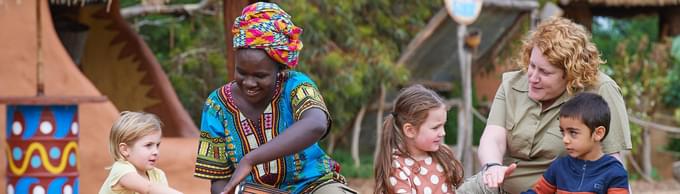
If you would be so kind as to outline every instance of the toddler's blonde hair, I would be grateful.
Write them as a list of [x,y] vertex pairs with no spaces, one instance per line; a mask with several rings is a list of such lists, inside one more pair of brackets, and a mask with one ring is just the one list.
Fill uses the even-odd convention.
[[111,129],[109,137],[109,151],[115,162],[116,161],[126,160],[119,149],[119,144],[122,143],[132,146],[138,139],[156,132],[161,132],[161,127],[162,123],[156,115],[150,113],[140,112],[124,111],[120,113],[120,117],[115,121]]

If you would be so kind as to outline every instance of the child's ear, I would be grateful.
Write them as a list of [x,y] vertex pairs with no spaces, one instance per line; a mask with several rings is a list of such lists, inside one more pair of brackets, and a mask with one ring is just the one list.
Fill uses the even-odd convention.
[[123,156],[123,157],[127,158],[129,155],[129,146],[125,143],[122,143],[118,144],[118,147],[119,151]]
[[595,128],[593,133],[593,137],[596,141],[601,142],[604,137],[606,129],[604,126],[599,126]]
[[403,125],[402,129],[405,136],[409,138],[415,138],[417,134],[417,129],[411,123],[407,123]]

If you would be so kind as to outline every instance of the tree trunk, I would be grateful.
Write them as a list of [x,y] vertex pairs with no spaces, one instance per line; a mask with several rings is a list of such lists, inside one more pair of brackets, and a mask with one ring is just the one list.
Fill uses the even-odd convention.
[[360,166],[359,149],[359,140],[361,129],[361,124],[367,108],[367,106],[363,104],[358,114],[355,119],[352,138],[351,149],[351,154],[354,161],[355,168]]
[[379,151],[381,148],[381,139],[383,128],[383,120],[385,100],[386,91],[385,86],[384,84],[381,84],[380,88],[380,92],[378,100],[378,108],[376,114],[376,136],[375,147],[373,157],[375,160],[378,156]]
[[642,167],[644,172],[646,176],[651,177],[652,177],[652,173],[651,150],[650,130],[647,128],[643,128],[642,135],[643,140],[642,144]]

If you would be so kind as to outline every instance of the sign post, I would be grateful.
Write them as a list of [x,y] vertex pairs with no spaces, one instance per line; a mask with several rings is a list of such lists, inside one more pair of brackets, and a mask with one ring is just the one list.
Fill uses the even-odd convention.
[[456,156],[462,163],[465,172],[473,172],[474,157],[472,153],[473,124],[472,111],[472,96],[471,73],[471,52],[472,48],[468,51],[464,46],[464,40],[467,32],[466,27],[474,22],[480,13],[482,6],[482,0],[445,0],[446,9],[451,17],[459,24],[457,36],[458,36],[457,42],[460,68],[463,90],[463,105],[459,109],[458,119],[459,123]]

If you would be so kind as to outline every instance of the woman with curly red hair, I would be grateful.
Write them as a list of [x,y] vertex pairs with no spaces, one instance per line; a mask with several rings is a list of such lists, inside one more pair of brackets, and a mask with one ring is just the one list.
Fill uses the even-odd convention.
[[[487,124],[482,135],[478,152],[479,160],[483,167],[481,172],[469,178],[458,189],[458,193],[517,193],[529,189],[541,176],[556,157],[565,154],[565,149],[561,139],[558,117],[561,106],[576,94],[582,92],[592,92],[600,95],[608,102],[611,113],[611,130],[607,139],[602,142],[604,153],[620,158],[619,152],[632,148],[626,108],[619,87],[609,76],[598,70],[600,65],[604,63],[588,32],[583,26],[563,18],[555,17],[542,22],[525,38],[518,60],[522,70],[504,73],[502,77],[502,82],[494,98]],[[509,165],[514,162],[519,162],[514,172],[508,175]]]

